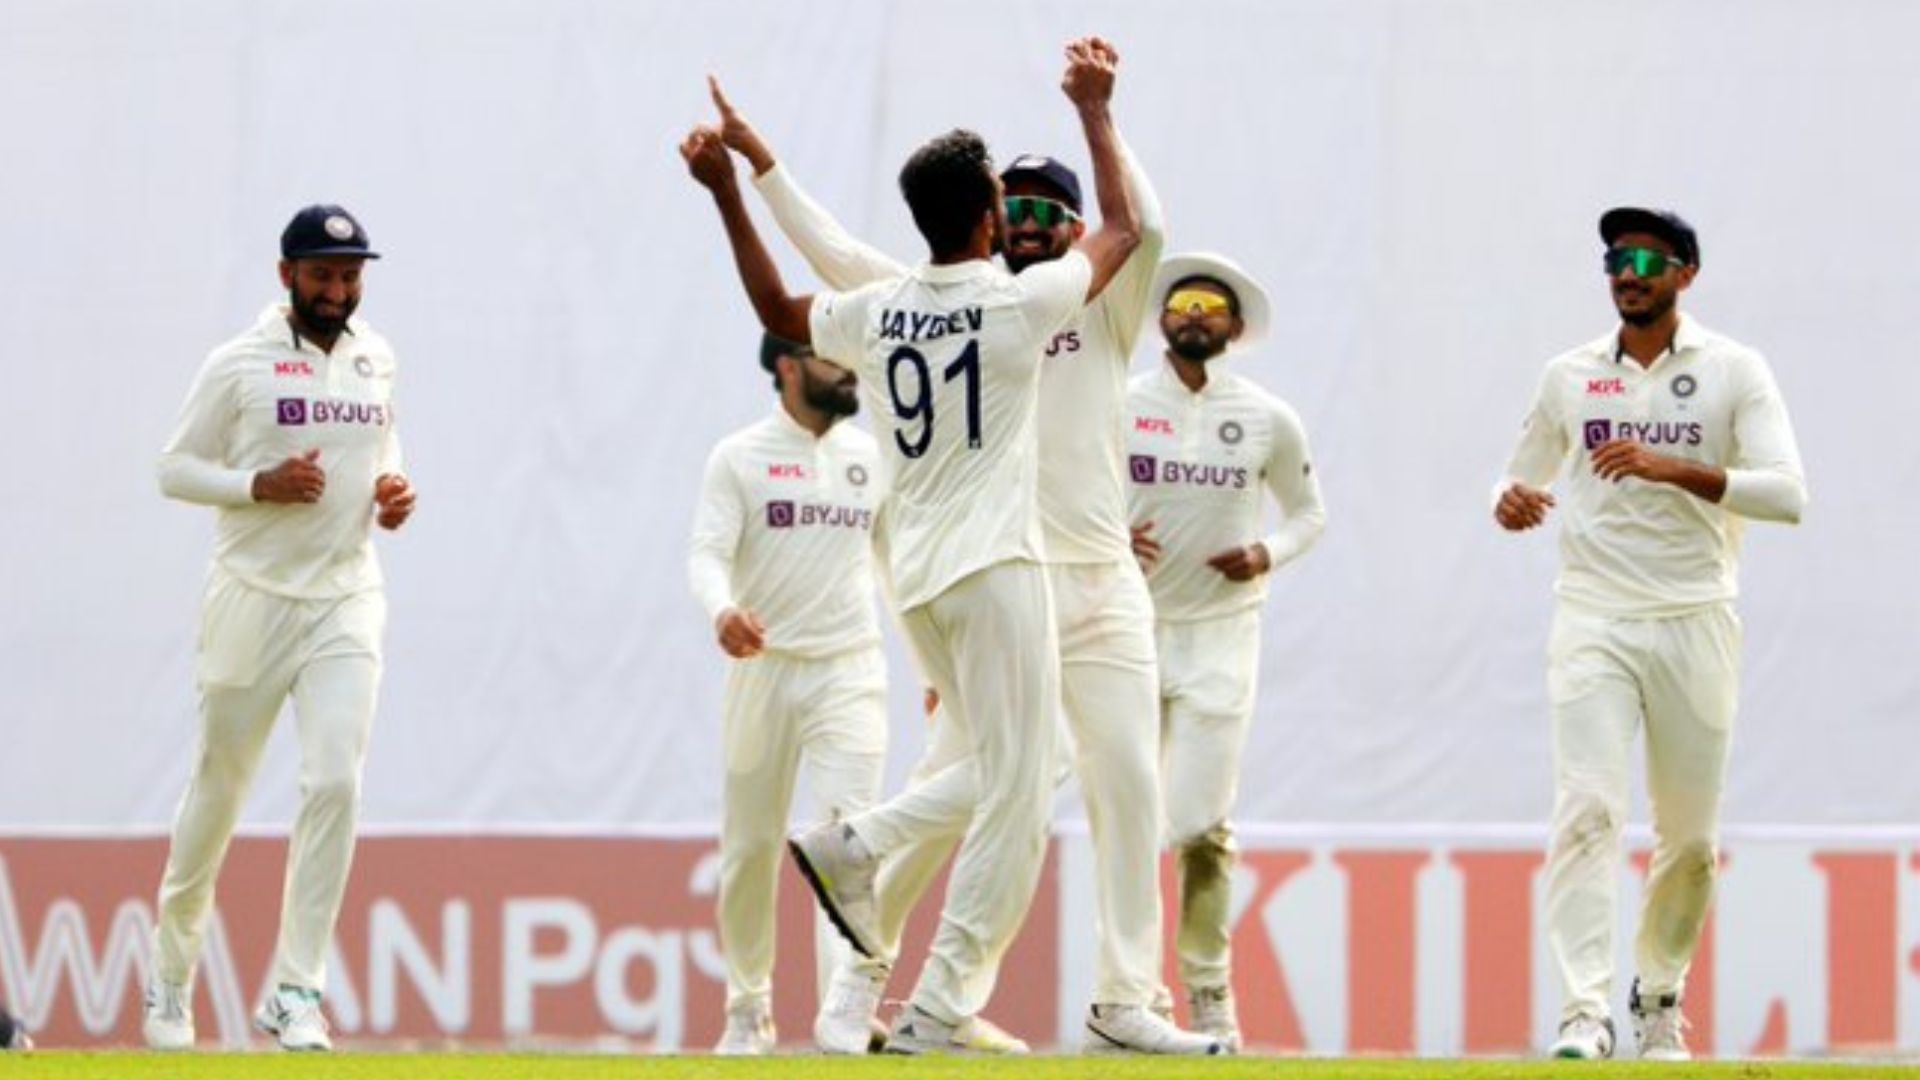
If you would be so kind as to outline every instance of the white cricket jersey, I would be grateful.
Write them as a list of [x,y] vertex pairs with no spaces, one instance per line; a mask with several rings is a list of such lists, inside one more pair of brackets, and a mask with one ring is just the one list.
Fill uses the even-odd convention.
[[[1197,392],[1188,390],[1168,362],[1131,380],[1127,437],[1131,521],[1137,524],[1151,521],[1162,555],[1147,577],[1159,622],[1179,622],[1219,618],[1259,606],[1267,596],[1271,571],[1246,582],[1233,582],[1206,563],[1212,556],[1255,541],[1265,545],[1274,571],[1310,549],[1325,528],[1325,514],[1303,424],[1292,408],[1257,385],[1229,371],[1217,359],[1208,364],[1208,382]],[[1278,503],[1282,519],[1277,531],[1261,537],[1264,489]]]
[[[1567,470],[1558,503],[1562,564],[1555,592],[1566,601],[1598,612],[1631,617],[1663,617],[1730,600],[1736,596],[1741,517],[1797,522],[1806,497],[1802,467],[1787,410],[1767,364],[1759,354],[1682,316],[1671,348],[1647,368],[1619,351],[1617,332],[1567,352],[1549,362],[1498,491],[1517,481],[1543,488]],[[1615,438],[1633,439],[1658,453],[1726,469],[1727,488],[1720,504],[1709,503],[1677,487],[1630,478],[1615,482],[1596,477],[1587,459],[1590,449]]]
[[[1141,243],[1095,301],[1085,305],[1046,343],[1039,398],[1039,463],[1038,498],[1046,560],[1051,563],[1108,563],[1131,558],[1126,512],[1127,499],[1124,448],[1125,401],[1130,359],[1151,300],[1151,285],[1165,242],[1164,220],[1158,200],[1138,163],[1123,149],[1127,183],[1141,228]],[[754,180],[783,232],[830,287],[846,290],[907,273],[907,268],[847,234],[838,222],[801,190],[784,168],[778,164]]]
[[841,421],[818,437],[795,421],[782,406],[769,417],[721,439],[708,458],[690,543],[689,574],[694,594],[711,619],[730,606],[750,610],[766,624],[766,649],[803,658],[823,658],[879,644],[870,535],[882,485],[874,439],[858,428]]
[[[382,576],[369,532],[374,512],[373,489],[378,475],[404,473],[394,415],[395,358],[387,341],[358,319],[352,319],[329,355],[291,329],[285,304],[267,307],[253,327],[213,351],[199,371],[159,462],[160,485],[168,497],[218,507],[214,560],[221,568],[249,586],[288,597],[323,600],[381,586]],[[317,448],[326,483],[322,498],[314,504],[255,504],[251,494],[252,476]]]
[[817,295],[810,317],[812,344],[817,352],[856,371],[870,406],[889,487],[878,522],[895,602],[903,612],[928,602],[964,577],[1003,560],[1042,561],[1044,550],[1035,502],[1038,470],[1035,423],[1042,353],[1048,341],[1083,305],[1092,277],[1091,263],[1078,251],[1015,276],[986,260],[918,267],[907,275],[848,292]]

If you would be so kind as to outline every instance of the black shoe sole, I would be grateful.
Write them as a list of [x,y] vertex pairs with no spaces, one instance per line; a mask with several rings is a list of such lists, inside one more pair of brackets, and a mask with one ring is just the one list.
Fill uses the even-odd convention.
[[827,887],[796,840],[788,839],[787,844],[790,853],[803,878],[813,893],[820,907],[835,928],[854,950],[862,956],[871,959],[879,959],[878,955],[861,943],[833,900]]

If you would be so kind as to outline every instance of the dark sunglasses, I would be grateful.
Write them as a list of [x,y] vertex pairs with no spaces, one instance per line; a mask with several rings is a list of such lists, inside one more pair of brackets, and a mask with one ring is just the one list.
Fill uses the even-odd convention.
[[1683,267],[1688,264],[1674,256],[1648,248],[1629,247],[1609,249],[1603,256],[1604,271],[1610,278],[1618,275],[1630,267],[1637,278],[1649,278],[1661,276],[1670,269]]
[[1005,199],[1006,216],[1010,225],[1017,225],[1028,219],[1043,228],[1052,228],[1064,222],[1076,221],[1080,217],[1070,207],[1056,200],[1038,196],[1010,196]]

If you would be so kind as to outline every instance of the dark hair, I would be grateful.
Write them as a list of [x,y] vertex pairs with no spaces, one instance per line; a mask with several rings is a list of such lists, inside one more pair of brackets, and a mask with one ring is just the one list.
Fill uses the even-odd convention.
[[971,131],[956,129],[925,144],[910,157],[900,172],[899,185],[917,226],[936,258],[963,251],[982,215],[992,212],[997,194],[991,157],[981,137]]
[[1166,290],[1165,297],[1170,297],[1185,286],[1197,283],[1213,287],[1223,294],[1228,301],[1230,314],[1236,318],[1240,316],[1240,303],[1236,294],[1232,287],[1215,277],[1205,274],[1190,274],[1173,282]]
[[773,377],[773,384],[777,390],[780,384],[777,371],[777,361],[782,355],[802,360],[814,354],[810,346],[792,341],[771,333],[764,333],[760,350],[760,366]]

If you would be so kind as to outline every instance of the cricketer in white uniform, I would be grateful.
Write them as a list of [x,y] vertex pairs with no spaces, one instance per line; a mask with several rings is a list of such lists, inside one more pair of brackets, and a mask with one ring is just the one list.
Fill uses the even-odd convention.
[[1709,905],[1716,871],[1718,812],[1738,691],[1741,630],[1734,608],[1742,518],[1797,523],[1807,496],[1789,413],[1761,355],[1682,316],[1676,301],[1700,268],[1695,230],[1670,212],[1619,207],[1600,219],[1612,297],[1622,321],[1616,332],[1550,360],[1496,495],[1495,520],[1515,532],[1541,524],[1556,499],[1543,489],[1564,474],[1560,572],[1549,654],[1556,792],[1546,883],[1547,938],[1565,996],[1556,1057],[1607,1057],[1614,1051],[1610,1016],[1618,862],[1628,804],[1630,751],[1637,731],[1645,727],[1648,785],[1656,837],[1636,946],[1638,976],[1629,1000],[1643,1058],[1686,1059],[1679,998]]
[[[1048,343],[1040,381],[1038,502],[1060,640],[1063,695],[1096,851],[1099,951],[1087,1027],[1093,1047],[1168,1053],[1207,1053],[1214,1040],[1184,1035],[1149,1009],[1160,985],[1162,915],[1157,871],[1161,814],[1157,753],[1157,671],[1153,651],[1151,599],[1129,545],[1124,430],[1128,363],[1149,303],[1152,278],[1165,240],[1162,213],[1143,172],[1122,147],[1127,183],[1142,226],[1142,242],[1112,283]],[[965,831],[977,793],[941,783],[918,786],[912,798],[891,801],[859,822],[863,842],[883,862],[878,889],[882,958],[856,957],[855,970],[839,973],[822,1024],[841,1023],[848,1041],[860,1037],[879,1002],[907,918]],[[804,191],[715,85],[723,139],[754,166],[754,181],[783,232],[830,288],[847,289],[905,274],[908,268],[851,235]],[[1000,174],[1009,196],[1006,263],[1015,273],[1065,254],[1083,231],[1081,185],[1071,169],[1050,157],[1019,156]],[[933,740],[915,771],[928,778],[966,754],[962,731],[936,719]]]
[[[1218,362],[1262,340],[1270,320],[1266,292],[1232,261],[1212,254],[1171,256],[1160,265],[1153,288],[1168,349],[1162,367],[1133,377],[1128,397],[1127,445],[1132,519],[1152,596],[1160,671],[1161,739],[1168,835],[1176,855],[1181,900],[1176,938],[1179,976],[1187,991],[1193,1025],[1238,1047],[1239,1033],[1230,984],[1230,901],[1235,849],[1230,819],[1254,704],[1260,653],[1261,614],[1272,572],[1310,550],[1324,529],[1325,515],[1304,428],[1292,407]],[[1264,492],[1280,506],[1281,523],[1263,536]]]
[[[791,298],[752,227],[719,132],[699,128],[681,148],[696,178],[713,192],[750,297],[766,328],[853,364],[872,399],[891,482],[877,524],[904,630],[950,717],[970,737],[970,755],[949,770],[970,770],[980,800],[954,865],[941,924],[917,987],[889,1035],[888,1050],[913,1054],[951,1047],[991,993],[1001,957],[1026,914],[1044,857],[1059,692],[1058,647],[1035,498],[1038,476],[1035,424],[1042,353],[1055,334],[1118,272],[1138,242],[1138,228],[1124,186],[1109,106],[1117,58],[1103,41],[1089,39],[1071,44],[1064,88],[1081,116],[1095,165],[1103,222],[1074,252],[1015,277],[988,260],[1005,227],[1001,185],[979,137],[958,130],[922,146],[901,170],[900,185],[932,257],[908,275],[847,293]],[[858,840],[858,816],[796,837],[792,850],[824,906],[857,948],[871,957],[880,951],[874,919],[874,859]]]
[[414,495],[404,475],[394,413],[395,360],[388,342],[355,317],[364,262],[376,257],[357,221],[337,205],[301,209],[282,233],[279,271],[290,301],[267,308],[254,326],[210,354],[195,381],[158,465],[161,490],[172,499],[217,507],[216,544],[205,595],[197,658],[202,733],[190,781],[179,808],[159,898],[152,976],[147,993],[144,1035],[156,1049],[183,1049],[192,1046],[191,989],[220,867],[267,738],[285,700],[293,700],[301,757],[301,807],[292,826],[279,938],[271,978],[276,987],[254,1021],[288,1049],[330,1049],[321,1003],[327,953],[354,849],[362,766],[381,673],[386,603],[369,525],[398,529],[413,511]]
[[[762,341],[761,364],[775,379],[781,401],[770,416],[719,441],[708,459],[690,544],[689,573],[693,592],[712,622],[720,649],[731,658],[723,706],[724,783],[718,921],[728,977],[727,1025],[717,1051],[734,1054],[769,1053],[776,1043],[771,1004],[777,884],[794,784],[803,756],[822,817],[842,817],[873,802],[881,792],[887,736],[885,664],[875,609],[870,534],[881,482],[874,438],[842,420],[858,410],[855,376],[815,356],[810,348],[768,336]],[[849,948],[822,917],[818,956],[826,973]]]

